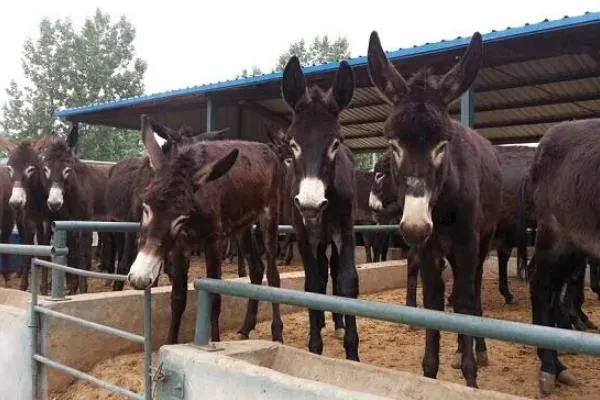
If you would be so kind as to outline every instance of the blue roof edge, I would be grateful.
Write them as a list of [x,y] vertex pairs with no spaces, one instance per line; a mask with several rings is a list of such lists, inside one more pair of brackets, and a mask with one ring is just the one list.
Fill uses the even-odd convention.
[[[193,95],[204,94],[223,89],[238,88],[273,81],[282,77],[282,71],[244,78],[222,81],[178,89],[88,105],[80,106],[56,111],[52,114],[56,117],[66,117],[134,105],[150,101],[162,100],[172,97],[184,95]],[[513,28],[508,27],[504,30],[488,32],[482,35],[482,42],[487,43],[505,40],[510,38],[526,36],[596,23],[600,22],[600,12],[587,12],[579,16],[565,17],[554,20],[546,20]],[[406,58],[452,50],[467,46],[472,36],[469,36],[416,46],[409,48],[386,52],[389,59],[393,61]],[[336,61],[315,65],[307,66],[302,68],[304,74],[309,75],[333,71],[339,67],[340,61]],[[367,56],[359,56],[346,60],[352,66],[364,66],[367,62]]]

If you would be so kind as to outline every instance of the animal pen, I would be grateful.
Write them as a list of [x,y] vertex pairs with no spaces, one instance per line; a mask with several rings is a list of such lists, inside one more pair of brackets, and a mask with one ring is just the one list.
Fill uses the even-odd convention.
[[[463,95],[460,105],[450,106],[452,115],[467,125],[475,128],[495,144],[529,143],[538,140],[550,125],[566,119],[600,116],[600,74],[597,51],[593,46],[600,34],[600,13],[587,13],[581,16],[537,23],[482,35],[486,50],[484,65],[474,86]],[[135,334],[53,310],[38,303],[37,270],[48,267],[52,272],[51,300],[57,303],[69,303],[64,293],[64,275],[70,273],[101,279],[126,280],[126,276],[83,271],[66,266],[66,231],[136,232],[139,228],[139,223],[89,221],[55,221],[53,243],[49,246],[1,244],[0,253],[27,255],[35,257],[52,257],[52,263],[35,258],[32,263],[31,299],[27,321],[31,332],[31,359],[32,395],[35,400],[46,392],[48,369],[56,369],[130,398],[149,399],[152,395],[153,378],[164,396],[173,388],[156,379],[159,371],[151,362],[151,293],[150,289],[144,290],[143,307],[144,314],[143,335]],[[290,115],[280,99],[279,84],[282,75],[280,72],[59,111],[54,114],[74,122],[138,129],[140,113],[146,113],[167,126],[177,126],[183,121],[198,132],[230,127],[229,138],[262,141],[267,139],[265,123],[285,128],[290,124]],[[596,356],[600,356],[600,335],[488,318],[453,314],[417,308],[307,293],[300,291],[197,278],[193,283],[197,294],[194,347],[209,353],[219,348],[208,344],[210,300],[213,293],[279,303],[411,325]],[[144,393],[134,393],[99,379],[46,356],[44,341],[48,333],[43,324],[49,318],[57,318],[129,340],[144,347]],[[388,107],[378,97],[368,78],[365,57],[357,57],[348,61],[357,74],[357,86],[351,106],[341,114],[342,131],[347,144],[355,152],[381,151],[387,144],[380,134]],[[433,63],[440,71],[452,64],[468,42],[466,37],[388,52],[388,58],[404,72],[414,72],[420,64]],[[306,75],[318,83],[328,82],[340,63],[335,62],[303,68]],[[355,232],[396,230],[398,226],[356,225]],[[279,232],[293,232],[291,225],[280,225]]]

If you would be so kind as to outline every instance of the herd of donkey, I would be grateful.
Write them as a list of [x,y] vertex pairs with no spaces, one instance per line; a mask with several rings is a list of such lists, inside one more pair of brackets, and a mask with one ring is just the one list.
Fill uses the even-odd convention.
[[[592,290],[600,295],[598,287],[600,215],[600,185],[591,175],[600,169],[600,119],[561,122],[548,130],[537,146],[493,146],[489,140],[452,118],[447,107],[472,85],[482,64],[483,45],[480,34],[475,32],[462,58],[445,75],[435,75],[425,67],[406,80],[388,60],[375,30],[371,35],[368,50],[368,77],[391,108],[382,132],[390,144],[371,172],[359,171],[341,133],[339,115],[352,100],[355,82],[353,68],[342,60],[329,88],[308,86],[297,57],[291,57],[284,70],[281,85],[282,98],[294,114],[288,129],[269,132],[269,143],[224,139],[221,131],[196,134],[188,127],[169,128],[141,114],[141,133],[146,155],[126,159],[109,167],[82,163],[73,151],[79,137],[76,123],[66,135],[52,133],[16,145],[5,139],[0,144],[10,153],[6,167],[0,171],[2,242],[6,243],[15,223],[24,243],[51,243],[50,223],[55,220],[141,221],[140,233],[99,233],[100,269],[127,275],[129,285],[140,290],[156,284],[162,267],[172,283],[169,343],[177,343],[181,319],[186,306],[189,262],[193,252],[204,251],[207,277],[220,278],[222,259],[237,248],[240,276],[246,276],[246,262],[251,283],[261,284],[266,271],[268,285],[279,287],[278,256],[290,261],[291,247],[295,241],[305,270],[305,291],[324,293],[330,275],[334,295],[356,298],[360,295],[355,260],[356,237],[353,226],[357,224],[397,224],[399,234],[380,232],[362,234],[368,261],[384,260],[392,235],[407,252],[408,276],[407,305],[415,306],[418,273],[422,278],[424,307],[443,311],[445,304],[442,271],[448,262],[453,274],[453,291],[448,300],[456,313],[482,315],[481,288],[484,261],[491,250],[497,249],[499,272],[499,289],[508,304],[514,299],[508,287],[507,264],[513,248],[517,248],[518,273],[529,284],[533,323],[578,330],[597,329],[582,310],[585,272],[589,264]],[[461,370],[468,386],[477,387],[477,369],[488,362],[485,339],[459,335],[453,367]],[[551,393],[557,381],[569,385],[577,382],[553,350],[539,348],[537,353],[541,363],[539,382],[542,393]],[[343,341],[347,359],[359,361],[359,337],[354,316],[333,314],[336,335]],[[68,265],[91,269],[91,232],[68,235]],[[439,369],[440,331],[427,330],[423,365],[424,376],[435,378]],[[325,312],[309,310],[308,350],[322,354],[321,330],[325,324]],[[237,338],[246,339],[257,323],[257,301],[250,300]],[[218,342],[221,297],[213,296],[210,338]],[[272,304],[272,340],[283,341],[283,325],[278,304]],[[88,291],[85,279],[67,276],[70,293]],[[535,233],[535,250],[529,261],[527,255],[528,230]],[[28,259],[20,272],[22,290],[28,290]],[[278,235],[278,224],[292,224],[294,234]],[[41,292],[48,293],[48,271],[41,278]],[[161,147],[153,134],[166,140]],[[122,290],[123,284],[115,283],[113,290]]]

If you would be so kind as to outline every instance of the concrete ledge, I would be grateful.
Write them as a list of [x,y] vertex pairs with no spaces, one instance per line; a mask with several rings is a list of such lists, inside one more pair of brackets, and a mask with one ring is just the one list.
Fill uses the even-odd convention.
[[[91,330],[72,323],[54,318],[43,316],[42,326],[47,339],[43,350],[50,358],[86,372],[100,361],[119,355],[143,350],[141,346],[117,337]],[[63,302],[39,301],[44,306],[57,311],[139,334],[143,334],[143,291],[125,290],[121,292],[110,292],[76,295]],[[406,269],[404,261],[390,261],[388,262],[358,266],[360,293],[367,294],[406,286]],[[165,286],[152,289],[152,304],[153,348],[157,349],[165,343],[171,317],[170,304],[171,286]],[[220,330],[225,331],[239,328],[245,315],[247,299],[223,296],[220,320]],[[186,343],[193,340],[195,327],[196,293],[191,283],[188,287],[187,307],[183,317],[180,332],[180,343]],[[71,377],[56,370],[49,370],[47,378],[47,393],[63,389],[75,380]],[[304,272],[292,272],[281,274],[281,287],[304,291]],[[260,302],[259,306],[258,321],[271,319],[271,303]],[[281,313],[287,313],[302,309],[294,306],[281,305]],[[249,282],[247,278],[236,278],[232,281]],[[331,280],[329,280],[327,293],[331,293]]]
[[0,399],[31,399],[32,395],[31,359],[31,337],[27,322],[27,315],[24,309],[0,304]]
[[[217,345],[222,351],[208,352],[193,345],[181,345],[163,346],[158,354],[164,368],[183,377],[183,398],[231,399],[235,398],[286,399],[395,399],[420,400],[431,399],[460,400],[467,399],[514,400],[523,398],[497,392],[475,389],[449,382],[431,379],[405,372],[394,371],[365,364],[319,356],[311,353],[273,342],[248,340],[237,342],[222,342]],[[158,383],[159,392],[168,395],[172,385],[167,382]]]

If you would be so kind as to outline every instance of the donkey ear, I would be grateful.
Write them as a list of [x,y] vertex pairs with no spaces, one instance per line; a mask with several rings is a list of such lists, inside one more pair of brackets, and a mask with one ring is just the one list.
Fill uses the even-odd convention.
[[221,139],[223,134],[229,131],[230,130],[229,126],[219,130],[213,131],[208,131],[197,135],[192,137],[193,142],[206,141],[210,141],[217,140]]
[[339,111],[342,111],[352,100],[355,83],[355,79],[354,72],[346,60],[340,62],[340,65],[334,79],[332,87],[332,94]]
[[475,32],[472,37],[471,41],[462,58],[456,65],[441,78],[439,86],[440,94],[445,104],[448,105],[457,98],[471,86],[476,78],[482,63],[482,57],[483,49],[481,36],[479,32]]
[[201,184],[202,184],[219,178],[228,172],[233,166],[236,161],[239,154],[239,149],[234,149],[229,154],[218,160],[212,162],[204,166],[193,175],[193,183],[196,190]]
[[162,169],[166,162],[166,158],[156,140],[151,124],[149,117],[145,114],[141,114],[141,129],[142,139],[144,146],[149,158],[151,168],[156,172]]
[[75,149],[76,146],[78,142],[79,136],[79,129],[78,131],[79,126],[78,122],[74,122],[68,135],[67,140],[68,147],[71,149]]
[[12,152],[17,146],[17,145],[13,143],[6,138],[4,137],[0,137],[0,148],[1,148],[9,152]]
[[159,123],[152,118],[148,117],[149,122],[151,127],[154,132],[162,138],[166,140],[178,140],[181,138],[179,132],[164,125]]
[[295,55],[291,57],[286,66],[283,73],[282,86],[282,94],[285,101],[292,110],[296,110],[301,101],[309,101],[307,90],[306,81],[298,59]]
[[408,90],[406,83],[403,77],[389,61],[383,49],[377,31],[372,31],[369,42],[368,53],[368,70],[371,81],[375,86],[384,98],[394,103],[398,103],[407,92]]

